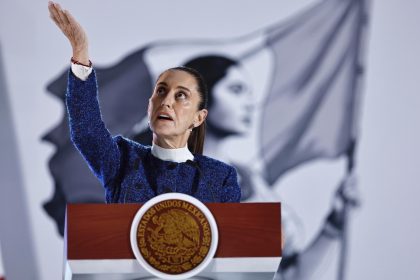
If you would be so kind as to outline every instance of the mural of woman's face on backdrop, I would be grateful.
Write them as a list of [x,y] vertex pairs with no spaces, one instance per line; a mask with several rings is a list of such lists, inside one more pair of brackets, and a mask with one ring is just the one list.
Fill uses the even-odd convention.
[[209,93],[212,95],[212,102],[209,108],[209,114],[207,121],[210,129],[209,133],[212,133],[211,128],[214,128],[227,134],[242,134],[247,133],[250,128],[252,121],[252,114],[254,107],[251,85],[244,69],[238,65],[233,65],[227,69],[225,76],[216,83]]

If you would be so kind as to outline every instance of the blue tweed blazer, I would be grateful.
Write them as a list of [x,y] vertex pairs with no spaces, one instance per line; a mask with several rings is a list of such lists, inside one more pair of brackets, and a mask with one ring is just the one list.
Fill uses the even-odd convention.
[[113,137],[105,126],[102,119],[98,99],[98,93],[96,75],[94,70],[85,82],[79,79],[70,70],[66,95],[66,103],[69,119],[71,139],[88,164],[90,168],[101,182],[105,189],[106,203],[129,203],[144,202],[160,194],[170,192],[177,192],[191,195],[203,202],[240,202],[241,191],[238,184],[236,170],[231,166],[220,161],[201,155],[194,155],[194,160],[181,163],[161,160],[151,154],[151,147],[142,145],[119,135]]

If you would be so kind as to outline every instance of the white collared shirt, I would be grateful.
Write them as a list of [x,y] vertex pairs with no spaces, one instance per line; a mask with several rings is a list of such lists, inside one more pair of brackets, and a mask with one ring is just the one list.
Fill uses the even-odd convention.
[[181,162],[185,162],[188,160],[194,160],[194,156],[193,155],[189,150],[187,144],[186,146],[181,148],[169,149],[163,148],[153,143],[152,146],[151,151],[152,155],[162,160],[167,161],[171,161],[180,163]]

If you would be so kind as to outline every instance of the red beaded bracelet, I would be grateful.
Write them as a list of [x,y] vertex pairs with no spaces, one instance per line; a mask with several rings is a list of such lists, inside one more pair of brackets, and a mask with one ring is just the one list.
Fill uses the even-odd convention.
[[80,65],[87,67],[91,67],[92,65],[92,63],[89,59],[89,65],[84,64],[76,60],[72,57],[71,60],[72,63]]

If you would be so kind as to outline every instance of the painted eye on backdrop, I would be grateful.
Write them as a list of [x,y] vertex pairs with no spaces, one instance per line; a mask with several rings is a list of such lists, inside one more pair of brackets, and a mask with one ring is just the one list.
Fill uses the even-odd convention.
[[245,86],[242,84],[239,83],[235,84],[228,85],[230,86],[228,87],[230,91],[236,94],[240,94],[244,92],[245,90]]

